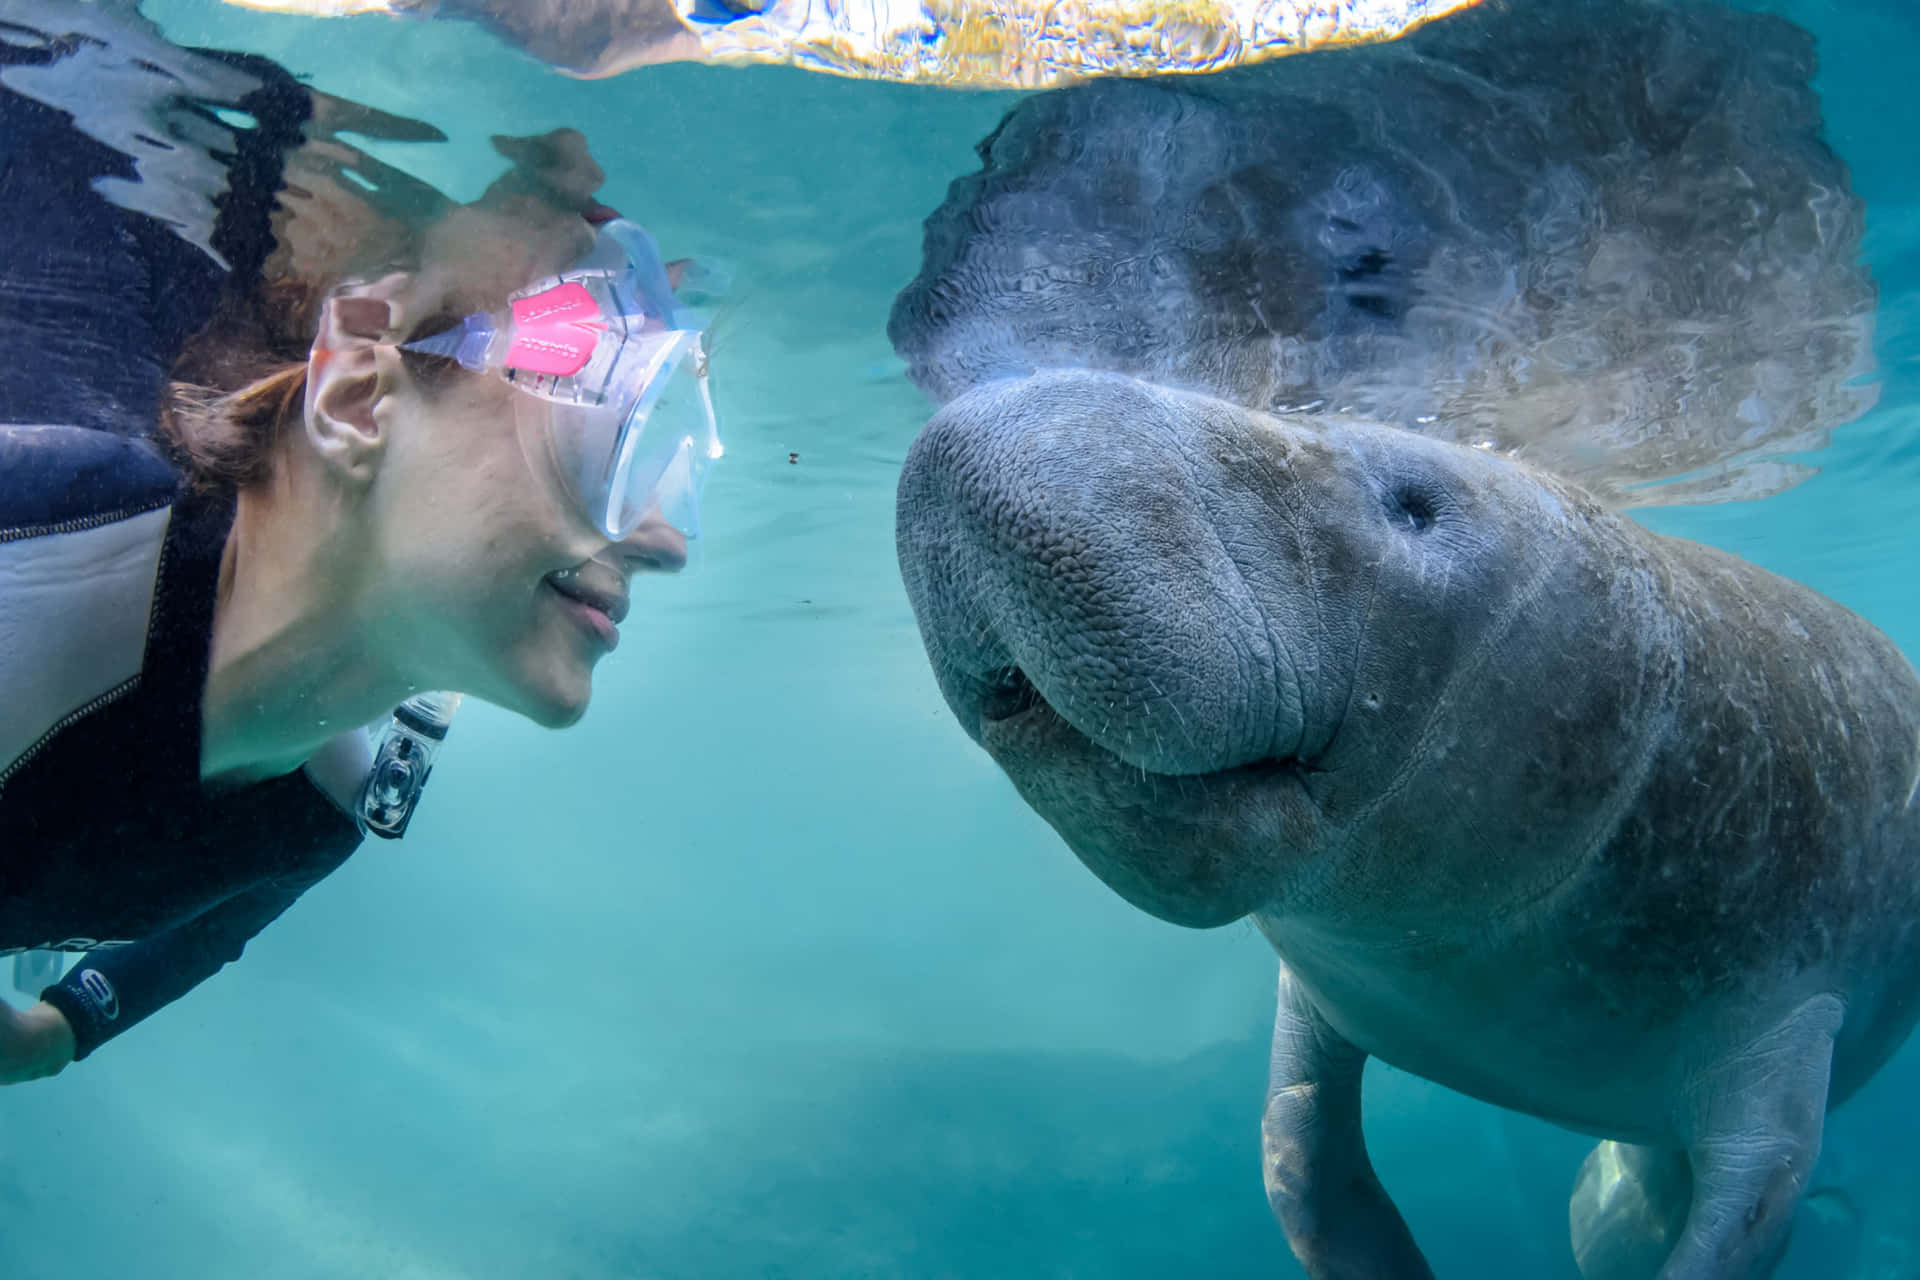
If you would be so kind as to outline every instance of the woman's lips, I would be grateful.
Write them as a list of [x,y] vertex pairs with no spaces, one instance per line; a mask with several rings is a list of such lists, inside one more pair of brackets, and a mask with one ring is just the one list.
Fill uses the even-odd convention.
[[618,623],[624,618],[627,608],[627,598],[581,588],[576,584],[548,578],[547,584],[561,600],[570,615],[601,639],[609,651],[617,647],[619,640]]

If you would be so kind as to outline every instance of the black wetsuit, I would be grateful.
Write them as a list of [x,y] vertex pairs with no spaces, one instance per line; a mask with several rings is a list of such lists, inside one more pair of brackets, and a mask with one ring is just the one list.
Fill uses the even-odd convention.
[[[0,952],[46,948],[87,951],[71,973],[42,994],[71,1021],[81,1057],[207,978],[359,844],[358,827],[305,771],[242,789],[213,790],[200,783],[201,716],[220,557],[234,515],[231,500],[192,494],[150,435],[166,370],[186,339],[207,322],[231,276],[258,270],[272,244],[268,220],[284,147],[297,143],[310,101],[286,73],[258,59],[181,53],[182,67],[206,57],[256,87],[221,104],[249,113],[254,126],[232,131],[232,151],[210,150],[228,180],[198,229],[120,207],[100,179],[138,179],[133,157],[88,135],[54,102],[74,86],[55,79],[70,58],[75,76],[104,46],[97,30],[28,30],[0,21],[0,472]],[[195,113],[216,124],[204,104],[173,99],[162,114]]]

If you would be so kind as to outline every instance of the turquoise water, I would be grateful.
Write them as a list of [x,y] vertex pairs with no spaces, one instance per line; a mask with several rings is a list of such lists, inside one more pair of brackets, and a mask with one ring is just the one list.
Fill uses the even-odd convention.
[[[918,269],[921,222],[1013,99],[751,70],[666,67],[590,85],[554,77],[468,28],[369,19],[322,23],[270,18],[199,0],[145,7],[176,41],[265,52],[330,91],[439,124],[451,141],[382,152],[458,198],[473,198],[498,170],[487,135],[581,127],[610,176],[602,198],[651,227],[668,251],[727,259],[741,284],[719,327],[714,373],[730,449],[709,493],[711,547],[697,576],[636,585],[635,616],[581,727],[556,735],[470,705],[405,845],[367,848],[249,947],[246,960],[55,1083],[0,1092],[0,1277],[685,1277],[1298,1275],[1260,1192],[1256,1142],[1275,966],[1250,927],[1184,932],[1132,911],[1089,876],[954,724],[933,685],[893,562],[892,482],[926,410],[883,336],[891,297]],[[1647,514],[1654,526],[1711,541],[1834,595],[1920,653],[1920,166],[1910,98],[1920,27],[1903,2],[1772,5],[1820,34],[1828,130],[1869,209],[1868,252],[1882,288],[1880,408],[1840,433],[1811,483],[1762,503]],[[1587,1141],[1373,1066],[1366,1117],[1376,1164],[1441,1277],[1571,1277],[1564,1200]],[[1858,1229],[1806,1214],[1786,1276],[1920,1276],[1920,1044],[1914,1044],[1830,1123],[1822,1174],[1858,1207]]]

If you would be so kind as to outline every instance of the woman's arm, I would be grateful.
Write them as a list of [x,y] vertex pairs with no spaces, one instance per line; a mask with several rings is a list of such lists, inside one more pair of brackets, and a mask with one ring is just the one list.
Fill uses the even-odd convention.
[[[69,1054],[55,1069],[89,1055],[105,1043],[184,995],[240,956],[248,942],[289,907],[305,890],[331,872],[349,851],[342,850],[338,857],[320,865],[258,885],[170,931],[128,945],[92,950],[59,982],[42,991],[42,1000],[63,1016]],[[55,1031],[39,1028],[39,1037],[57,1037]],[[45,1050],[45,1041],[33,1041]]]

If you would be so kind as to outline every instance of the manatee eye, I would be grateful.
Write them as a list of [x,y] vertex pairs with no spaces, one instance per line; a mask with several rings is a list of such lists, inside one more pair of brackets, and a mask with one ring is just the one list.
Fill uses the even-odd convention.
[[1415,533],[1424,532],[1432,526],[1436,518],[1436,504],[1430,494],[1420,487],[1402,482],[1389,489],[1386,503],[1390,519],[1405,526]]

